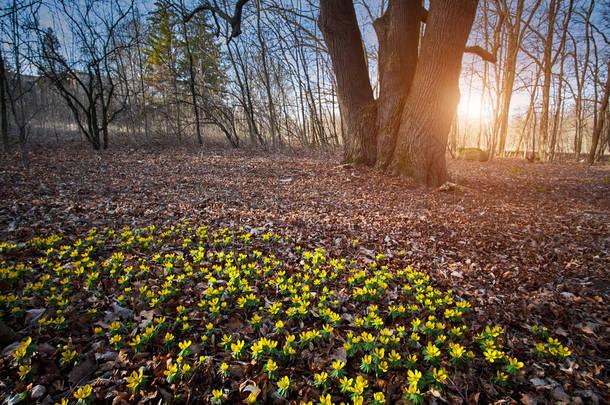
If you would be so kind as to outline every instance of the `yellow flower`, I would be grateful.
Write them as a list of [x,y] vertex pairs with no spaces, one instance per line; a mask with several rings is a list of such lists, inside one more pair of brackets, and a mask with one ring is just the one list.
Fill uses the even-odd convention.
[[431,343],[430,341],[426,347],[426,351],[428,355],[430,358],[434,358],[440,356],[440,351],[437,346]]
[[164,375],[171,378],[172,377],[178,372],[178,364],[170,364],[168,367],[168,369],[164,371]]
[[184,351],[185,350],[186,350],[191,346],[192,342],[191,340],[186,340],[182,342],[179,342],[179,348]]
[[525,365],[521,362],[516,358],[510,358],[509,356],[508,361],[510,366],[517,370],[521,369],[521,368]]
[[483,353],[486,360],[490,363],[494,363],[495,361],[503,358],[504,354],[503,352],[496,350],[492,348],[487,348]]
[[92,387],[88,384],[83,387],[79,388],[75,394],[74,392],[74,397],[79,400],[83,400],[88,398],[91,395],[92,391]]
[[416,369],[414,370],[408,370],[407,379],[411,384],[415,383],[416,384],[418,383],[422,376],[422,373]]
[[135,391],[140,384],[142,383],[143,379],[143,370],[138,370],[140,371],[133,371],[131,375],[126,378],[127,386],[129,388]]
[[495,379],[499,382],[506,382],[508,379],[508,375],[503,372],[502,372],[498,370]]
[[61,360],[65,363],[70,363],[73,359],[77,353],[76,351],[72,351],[68,349],[70,348],[65,348],[67,349],[62,352],[62,358]]
[[278,368],[277,364],[271,359],[269,359],[266,364],[267,373],[268,372],[273,372],[277,370]]
[[27,347],[18,347],[15,351],[13,355],[14,358],[20,360],[18,359],[24,358],[27,352]]
[[443,368],[437,371],[437,370],[435,367],[433,370],[433,376],[436,382],[443,383],[448,377],[447,371]]
[[373,397],[373,399],[377,402],[382,404],[385,403],[385,397],[383,393],[381,392],[376,392]]
[[231,344],[231,349],[232,353],[235,357],[239,357],[244,347],[245,343],[243,340],[238,340],[235,344]]
[[417,382],[413,382],[409,384],[407,391],[408,394],[412,395],[416,395],[420,394],[420,392],[417,386]]
[[247,402],[248,404],[252,404],[256,403],[258,395],[259,395],[260,391],[258,392],[251,392],[249,396],[247,398]]
[[459,344],[455,343],[457,344],[449,343],[450,349],[450,356],[453,358],[458,359],[462,357],[465,353],[465,351],[464,347]]
[[326,372],[322,372],[318,374],[314,374],[314,378],[318,384],[322,384],[326,382],[328,377],[328,375]]
[[388,360],[392,363],[395,363],[401,360],[401,355],[394,350],[392,350],[388,356]]
[[131,346],[136,346],[140,345],[141,341],[141,337],[140,335],[136,335],[129,344]]
[[288,376],[284,376],[278,381],[277,385],[280,389],[285,390],[287,390],[290,386],[290,380]]
[[368,386],[368,381],[362,377],[363,376],[358,375],[354,384],[351,388],[351,390],[354,394],[361,395]]
[[17,373],[18,373],[19,377],[24,378],[31,372],[31,366],[29,365],[23,365],[19,366],[19,369]]
[[60,402],[58,403],[53,404],[55,405],[69,405],[69,402],[67,398],[62,398]]
[[326,396],[323,395],[319,397],[320,404],[323,405],[330,405],[334,404],[330,395],[331,394],[327,394]]
[[212,392],[213,397],[216,399],[218,399],[222,397],[223,396],[223,392],[222,390],[214,389]]
[[345,362],[339,361],[341,360],[335,360],[337,361],[333,361],[332,365],[333,369],[338,371],[339,370],[343,369],[345,366]]

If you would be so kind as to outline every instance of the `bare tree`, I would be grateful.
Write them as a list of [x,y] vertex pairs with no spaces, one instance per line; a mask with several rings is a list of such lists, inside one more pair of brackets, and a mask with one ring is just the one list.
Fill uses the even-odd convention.
[[598,115],[592,136],[591,146],[587,160],[589,164],[593,164],[600,138],[604,124],[607,108],[608,110],[608,104],[610,92],[610,59],[607,63],[607,76],[605,84],[603,93],[601,97],[600,103],[600,107],[598,110]]
[[59,42],[51,28],[44,30],[37,21],[36,31],[39,35],[40,51],[37,67],[44,76],[51,80],[68,105],[81,132],[96,150],[108,148],[109,125],[125,107],[115,99],[116,83],[113,73],[113,58],[119,50],[113,40],[119,25],[132,12],[133,0],[126,3],[119,0],[114,0],[106,10],[98,10],[96,1],[88,0],[81,5],[63,0],[58,0],[55,9],[68,23],[77,53],[70,54],[67,49],[61,49]]

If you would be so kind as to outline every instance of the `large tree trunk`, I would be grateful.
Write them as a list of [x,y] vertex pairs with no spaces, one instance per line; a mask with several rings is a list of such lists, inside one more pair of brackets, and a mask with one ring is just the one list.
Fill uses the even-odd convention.
[[344,162],[357,164],[374,165],[376,158],[376,105],[369,79],[363,44],[352,0],[321,0],[318,24],[323,35],[331,58],[334,72],[336,77],[340,111],[346,124],[347,135],[344,147]]
[[384,169],[389,164],[396,144],[396,138],[405,101],[410,89],[417,64],[419,41],[423,7],[421,0],[390,0],[386,12],[373,23],[379,42],[379,93],[377,117],[378,129],[376,167]]
[[458,85],[463,53],[476,11],[478,0],[432,0],[427,20],[427,26],[422,42],[420,55],[412,85],[401,119],[396,148],[389,167],[392,172],[410,176],[430,186],[438,186],[447,180],[445,155],[448,133],[459,103],[459,90]]

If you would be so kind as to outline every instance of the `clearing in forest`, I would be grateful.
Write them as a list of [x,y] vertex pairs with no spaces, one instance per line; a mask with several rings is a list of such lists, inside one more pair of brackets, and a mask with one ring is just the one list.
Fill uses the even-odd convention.
[[587,168],[572,164],[531,164],[509,159],[486,163],[449,161],[449,171],[458,188],[445,192],[371,170],[336,166],[333,159],[243,152],[109,151],[97,155],[69,150],[37,153],[28,175],[5,162],[0,175],[0,303],[3,322],[20,336],[5,348],[0,359],[0,378],[4,399],[71,403],[114,402],[307,403],[486,402],[513,399],[519,402],[599,403],[608,397],[608,274],[610,170],[605,166]]

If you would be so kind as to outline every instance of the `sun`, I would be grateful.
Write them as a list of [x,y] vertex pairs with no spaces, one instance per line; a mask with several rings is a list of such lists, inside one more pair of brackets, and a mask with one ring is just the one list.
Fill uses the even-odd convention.
[[474,97],[462,97],[458,106],[458,113],[459,117],[471,120],[480,119],[487,120],[492,117],[492,112],[490,106],[484,102],[482,103],[480,97],[472,96]]
[[477,120],[481,119],[485,121],[490,121],[493,115],[491,107],[488,100],[482,100],[479,94],[472,93],[470,96],[462,97],[458,106],[458,115],[460,119]]

